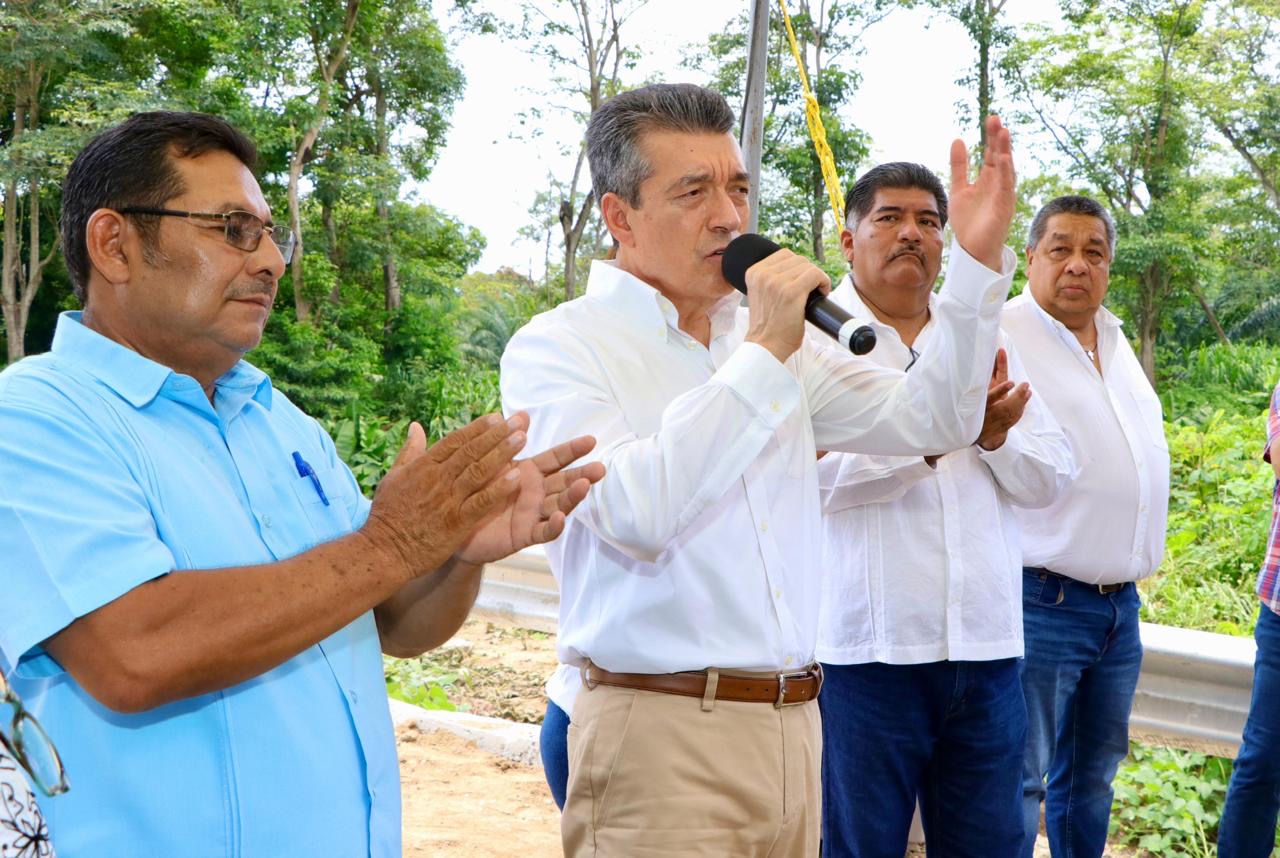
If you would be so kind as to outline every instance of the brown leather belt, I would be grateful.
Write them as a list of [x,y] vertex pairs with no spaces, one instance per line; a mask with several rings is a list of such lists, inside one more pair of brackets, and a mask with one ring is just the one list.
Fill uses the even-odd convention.
[[[714,697],[718,700],[771,703],[777,708],[805,703],[817,698],[823,682],[822,665],[815,663],[803,671],[779,673],[771,677],[753,677],[719,674]],[[704,670],[666,674],[611,673],[591,663],[582,668],[583,683],[589,688],[601,685],[674,694],[698,698],[705,697],[708,675]]]
[[1086,583],[1041,567],[1027,567],[1044,574],[1066,581],[1080,585],[1090,589],[1096,589],[1100,594],[1105,595],[1113,594],[1120,591],[1125,587],[1127,582],[1108,584],[1099,584],[1095,585]]

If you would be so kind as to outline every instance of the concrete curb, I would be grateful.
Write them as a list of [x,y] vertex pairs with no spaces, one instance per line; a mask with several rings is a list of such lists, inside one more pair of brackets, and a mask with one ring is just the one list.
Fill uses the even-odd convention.
[[493,717],[475,715],[471,713],[424,709],[391,697],[389,701],[393,724],[397,731],[411,723],[424,733],[443,730],[472,743],[484,751],[521,764],[534,766],[540,765],[539,746],[539,726],[513,722]]

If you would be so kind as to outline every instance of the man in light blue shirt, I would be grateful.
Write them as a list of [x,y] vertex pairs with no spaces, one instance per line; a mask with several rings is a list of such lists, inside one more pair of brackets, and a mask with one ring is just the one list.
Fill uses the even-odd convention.
[[528,417],[484,417],[429,448],[417,423],[371,505],[337,456],[331,438],[241,357],[257,344],[294,242],[287,229],[276,227],[252,172],[253,144],[220,119],[196,114],[140,114],[92,141],[73,164],[64,187],[62,229],[68,268],[86,310],[61,316],[51,353],[10,366],[0,379],[0,666],[59,746],[75,789],[45,807],[59,855],[182,858],[186,856],[399,856],[399,780],[380,654],[416,655],[451,636],[475,600],[481,564],[554,536],[602,467],[564,468],[594,442],[579,438],[529,459],[514,461],[524,441]]

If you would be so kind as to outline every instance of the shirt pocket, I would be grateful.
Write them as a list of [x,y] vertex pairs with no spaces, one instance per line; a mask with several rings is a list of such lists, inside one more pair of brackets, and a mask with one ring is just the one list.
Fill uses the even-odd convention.
[[314,468],[315,479],[309,476],[297,476],[291,479],[290,483],[314,536],[313,545],[328,541],[347,534],[352,530],[350,517],[344,497],[340,493],[340,488],[343,484],[337,468]]

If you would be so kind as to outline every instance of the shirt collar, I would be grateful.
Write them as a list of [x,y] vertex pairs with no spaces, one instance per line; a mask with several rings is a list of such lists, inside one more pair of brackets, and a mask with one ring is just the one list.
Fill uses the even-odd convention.
[[[643,329],[653,329],[666,337],[671,330],[679,330],[679,316],[674,304],[655,288],[632,274],[619,268],[614,260],[593,260],[587,287],[587,295],[613,309]],[[713,339],[731,329],[743,296],[735,290],[721,299],[708,310]]]
[[[880,320],[863,299],[853,283],[851,273],[844,277],[833,291],[832,297],[858,320],[872,326],[879,335],[891,335],[892,339],[901,344],[901,339],[896,329],[891,325]],[[918,335],[915,342],[919,345],[930,337],[935,326],[936,315],[937,293],[930,292],[928,305],[930,313],[928,320]]]
[[[1051,315],[1034,298],[1027,287],[1024,291],[1009,302],[1010,304],[1023,303],[1029,304],[1040,318],[1052,328],[1061,328],[1065,330],[1066,326]],[[1100,306],[1095,314],[1095,324],[1099,329],[1118,328],[1123,325],[1123,321],[1104,306]]]
[[[75,365],[104,384],[136,408],[144,408],[164,391],[180,392],[190,389],[196,381],[148,358],[84,326],[81,311],[60,313],[51,349],[57,357]],[[269,409],[272,390],[269,378],[261,370],[242,360],[215,382],[215,389],[234,400],[253,399]]]

